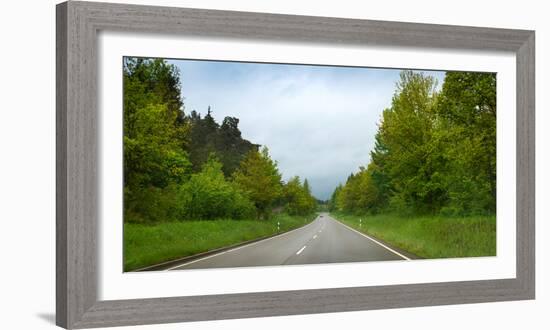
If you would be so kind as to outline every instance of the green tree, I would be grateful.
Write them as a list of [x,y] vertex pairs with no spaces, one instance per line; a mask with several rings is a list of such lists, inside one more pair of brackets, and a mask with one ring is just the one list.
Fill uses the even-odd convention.
[[136,109],[152,103],[161,103],[166,105],[168,111],[174,113],[178,122],[183,122],[184,115],[183,110],[183,100],[181,96],[181,92],[180,71],[176,66],[169,64],[163,59],[156,59],[124,57],[123,69],[124,87],[125,98],[124,99],[125,123],[132,124],[131,116]]
[[432,137],[435,121],[434,105],[437,96],[435,92],[436,82],[433,77],[411,71],[403,71],[390,107],[384,111],[382,121],[379,127],[379,142],[385,152],[381,155],[376,155],[383,158],[385,163],[383,169],[384,173],[389,177],[392,191],[391,202],[394,208],[416,212],[433,212],[439,209],[447,197],[437,179],[437,170],[434,166],[434,156],[438,157],[438,152],[430,142]]
[[328,202],[328,207],[329,211],[333,212],[334,211],[341,211],[343,210],[338,207],[338,202],[339,196],[343,187],[340,183],[335,189],[332,194],[331,197]]
[[258,212],[258,217],[263,218],[270,218],[271,210],[275,201],[281,196],[282,188],[281,176],[277,167],[277,163],[270,158],[267,147],[263,147],[261,151],[251,150],[241,163],[239,168],[233,173],[233,179],[235,183],[246,195],[254,204]]
[[157,221],[167,220],[162,217],[172,217],[172,210],[176,201],[171,197],[173,190],[170,186],[182,183],[189,176],[190,164],[187,155],[178,145],[173,121],[174,113],[166,112],[166,105],[149,105],[135,110],[134,118],[133,135],[124,135],[124,176],[125,218],[129,220],[142,221]]
[[362,166],[359,171],[349,176],[345,184],[336,188],[329,203],[329,209],[350,212],[379,212],[384,210],[417,213],[441,213],[458,215],[478,213],[494,213],[496,206],[496,75],[487,73],[447,72],[441,92],[435,93],[436,81],[427,75],[403,70],[390,107],[384,111],[375,139],[375,146],[371,153],[371,161],[366,169]]
[[438,99],[437,110],[440,119],[441,131],[438,137],[442,142],[443,154],[447,161],[444,175],[450,201],[444,212],[463,214],[468,213],[494,213],[496,209],[496,75],[491,73],[459,72],[448,72],[445,77],[441,92]]
[[184,149],[187,139],[187,127],[183,121],[183,104],[180,94],[179,72],[175,66],[167,64],[164,60],[157,60],[138,58],[124,58],[123,74],[124,138],[124,212],[126,221],[164,221],[172,217],[176,208],[175,187],[187,179],[191,165]]
[[201,171],[192,175],[189,181],[184,184],[180,191],[178,199],[181,204],[182,218],[195,219],[243,218],[249,217],[253,217],[255,213],[255,208],[252,202],[246,198],[236,186],[226,180],[222,170],[222,165],[213,154],[212,154],[204,165]]
[[284,186],[284,194],[285,208],[288,213],[292,215],[306,215],[311,213],[315,210],[316,206],[316,201],[311,194],[307,178],[302,186],[299,176],[295,176],[288,181]]

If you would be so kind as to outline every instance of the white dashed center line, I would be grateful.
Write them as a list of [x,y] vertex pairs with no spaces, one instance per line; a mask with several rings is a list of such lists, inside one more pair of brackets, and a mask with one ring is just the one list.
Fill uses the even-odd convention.
[[316,239],[317,237],[317,235],[315,235],[314,234],[313,239]]
[[296,255],[298,255],[302,253],[303,251],[304,249],[305,251],[306,246],[304,246],[298,251],[297,251]]

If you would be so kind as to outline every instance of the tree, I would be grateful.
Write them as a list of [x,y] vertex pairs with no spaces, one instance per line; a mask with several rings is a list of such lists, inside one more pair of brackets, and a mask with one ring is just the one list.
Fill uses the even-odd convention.
[[132,134],[124,135],[124,193],[125,201],[124,205],[126,218],[142,221],[153,221],[168,220],[162,218],[171,216],[175,201],[171,196],[173,189],[169,186],[180,184],[185,181],[189,174],[191,165],[185,152],[178,146],[173,120],[174,113],[167,112],[165,105],[150,105],[137,109],[134,114],[134,124]]
[[225,117],[217,133],[217,137],[215,145],[216,147],[216,151],[220,156],[221,161],[223,165],[223,170],[226,176],[231,176],[234,171],[238,168],[240,163],[250,150],[257,150],[258,146],[245,139],[242,138],[238,125],[239,123],[239,119],[235,117]]
[[183,121],[183,104],[180,94],[179,72],[175,66],[167,64],[164,60],[156,60],[137,58],[124,58],[123,74],[124,132],[124,211],[126,221],[162,221],[172,217],[176,206],[174,187],[188,179],[190,166],[188,155],[184,148],[187,142],[187,127]]
[[200,171],[211,153],[216,153],[215,142],[219,126],[211,114],[211,109],[209,106],[207,114],[202,118],[197,112],[193,111],[190,118],[190,143],[189,147],[190,159],[193,165],[193,170],[196,172]]
[[209,106],[207,114],[203,119],[196,111],[192,111],[188,119],[190,126],[190,140],[189,150],[191,162],[195,171],[199,171],[207,159],[209,154],[214,152],[222,164],[222,169],[226,177],[230,177],[250,150],[257,150],[258,146],[243,138],[238,127],[239,119],[234,117],[226,117],[220,126],[215,120],[212,115],[212,111]]
[[478,213],[494,213],[496,208],[496,78],[495,74],[481,73],[451,72],[446,74],[442,89],[439,93],[435,92],[436,80],[426,75],[410,71],[402,71],[390,108],[384,110],[375,139],[375,146],[371,153],[371,161],[366,169],[362,166],[359,171],[350,175],[345,184],[336,188],[329,204],[330,209],[348,212],[379,212],[385,210],[414,213],[439,213],[459,215]]
[[254,204],[258,212],[258,217],[263,218],[269,218],[274,201],[279,198],[282,192],[282,187],[281,176],[278,170],[276,162],[270,158],[267,147],[263,147],[261,151],[252,150],[247,155],[233,175],[233,181],[246,195]]
[[447,167],[445,168],[446,186],[449,196],[449,205],[445,208],[446,212],[458,214],[471,213],[495,212],[496,208],[496,75],[491,73],[459,72],[447,72],[436,108],[441,119],[441,129],[440,139],[449,143],[444,144],[444,154],[447,160]]
[[216,158],[212,153],[200,172],[192,175],[189,181],[184,184],[181,189],[178,198],[181,202],[182,211],[182,218],[195,219],[243,218],[249,217],[253,217],[255,213],[255,208],[251,201],[246,198],[238,188],[226,180],[222,171],[222,165]]
[[315,210],[316,206],[316,200],[311,194],[307,178],[302,186],[299,176],[295,176],[288,181],[284,186],[284,196],[285,208],[288,213],[292,215],[306,215],[311,213]]
[[436,83],[433,77],[410,71],[403,71],[400,76],[400,80],[390,108],[384,110],[382,121],[379,127],[379,143],[384,152],[381,156],[384,160],[383,173],[389,177],[392,193],[391,202],[394,208],[416,212],[433,212],[439,209],[447,197],[433,177],[437,172],[434,166],[434,160],[430,158],[437,154],[430,142],[432,137],[435,120],[435,114],[434,107],[436,98],[435,89]]
[[[175,114],[178,122],[183,122],[183,99],[181,96],[181,89],[180,74],[179,70],[176,66],[169,64],[164,59],[158,59],[136,58],[124,57],[123,74],[124,72],[124,108],[125,114],[130,117],[134,110],[147,104],[154,103],[161,103],[166,105],[168,111]],[[125,122],[131,123],[131,118],[126,118]]]
[[337,211],[341,211],[343,210],[338,207],[338,199],[342,189],[343,189],[343,187],[340,183],[335,189],[332,194],[330,199],[328,203],[328,208],[330,212]]

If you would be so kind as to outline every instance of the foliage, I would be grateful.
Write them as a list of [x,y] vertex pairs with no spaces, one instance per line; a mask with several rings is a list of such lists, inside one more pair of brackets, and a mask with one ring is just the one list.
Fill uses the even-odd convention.
[[187,128],[180,120],[182,116],[182,104],[179,95],[179,80],[176,69],[160,60],[126,59],[124,69],[124,199],[125,218],[129,221],[157,221],[175,216],[176,203],[174,186],[182,183],[189,177],[191,165],[187,153],[183,148]]
[[295,176],[287,182],[284,186],[283,193],[283,197],[286,211],[291,215],[304,215],[311,214],[315,210],[317,206],[317,202],[311,194],[309,184],[307,180],[308,179],[304,180],[303,186],[299,177]]
[[371,175],[374,164],[370,163],[367,169],[361,167],[358,173],[350,175],[347,180],[346,185],[338,187],[333,195],[331,200],[334,206],[331,207],[332,210],[337,209],[345,210],[356,213],[358,212],[367,211],[375,212],[380,202],[379,201],[381,197],[372,175]]
[[190,125],[190,130],[189,155],[195,171],[199,171],[202,166],[207,160],[211,153],[215,153],[222,164],[222,170],[227,177],[231,176],[244,158],[250,151],[258,149],[258,145],[256,145],[247,140],[242,138],[241,133],[238,127],[239,119],[234,117],[225,117],[221,125],[218,124],[212,116],[211,108],[209,106],[207,114],[203,117],[194,110],[187,119]]
[[282,179],[277,167],[277,163],[270,158],[267,147],[263,147],[261,151],[252,150],[241,163],[239,168],[233,173],[233,179],[235,183],[254,204],[258,212],[259,218],[269,218],[274,202],[282,195]]
[[172,182],[181,182],[189,172],[189,161],[186,152],[180,149],[174,139],[175,131],[172,125],[174,118],[167,110],[164,105],[148,105],[144,107],[136,109],[134,116],[133,130],[124,136],[125,181],[130,185],[150,185],[162,188]]
[[186,142],[186,138],[187,130],[184,124],[183,99],[181,95],[181,91],[180,72],[176,66],[168,64],[165,60],[159,59],[136,58],[124,57],[123,73],[124,95],[123,101],[124,111],[124,127],[125,133],[131,137],[136,128],[134,128],[135,112],[139,109],[151,104],[163,104],[174,120],[174,126],[178,128],[177,137],[179,143],[183,146]]
[[432,77],[410,71],[403,71],[390,107],[384,110],[375,141],[375,146],[371,153],[371,161],[367,168],[361,167],[359,171],[350,175],[344,185],[336,188],[330,202],[329,209],[357,213],[376,213],[382,211],[395,211],[406,214],[435,214],[440,213],[449,215],[490,214],[495,212],[496,204],[496,78],[495,74],[481,73],[447,72],[441,91],[436,94],[436,82]]
[[[203,117],[195,111],[185,115],[180,79],[181,75],[177,67],[162,59],[130,58],[125,57],[123,66],[124,88],[124,218],[126,222],[154,223],[195,219],[240,219],[269,218],[274,207],[283,208],[283,183],[275,162],[270,157],[266,147],[259,151],[259,146],[243,138],[238,126],[240,119],[226,116],[220,126],[216,121],[209,106],[207,114]],[[298,192],[288,196],[288,205],[294,214],[305,214],[313,211],[315,205],[307,180]]]
[[449,72],[446,76],[437,107],[438,114],[442,117],[441,139],[445,139],[447,147],[443,152],[447,160],[446,175],[448,180],[444,183],[449,195],[449,203],[444,211],[461,214],[471,210],[481,213],[485,212],[494,213],[496,209],[496,74],[479,73]]
[[222,169],[222,164],[212,156],[209,160],[205,163],[201,172],[192,175],[190,179],[181,187],[178,199],[181,203],[181,218],[194,219],[208,219],[231,218],[236,219],[251,218],[255,218],[255,208],[253,203],[247,198],[243,194],[233,183],[226,181]]

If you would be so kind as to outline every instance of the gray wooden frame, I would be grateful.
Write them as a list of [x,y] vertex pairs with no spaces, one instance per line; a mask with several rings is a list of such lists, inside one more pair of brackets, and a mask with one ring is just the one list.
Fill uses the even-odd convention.
[[[77,328],[238,318],[390,308],[530,299],[535,297],[535,35],[532,31],[315,17],[113,4],[87,2],[69,2],[57,5],[57,93],[56,230],[57,239],[56,256],[56,323],[62,327]],[[99,190],[97,172],[98,159],[97,68],[97,33],[102,30],[176,34],[205,37],[244,38],[309,43],[415,46],[456,50],[499,50],[515,52],[517,59],[517,267],[517,278],[509,279],[309,290],[109,301],[98,301],[97,243],[98,199]]]

